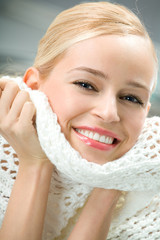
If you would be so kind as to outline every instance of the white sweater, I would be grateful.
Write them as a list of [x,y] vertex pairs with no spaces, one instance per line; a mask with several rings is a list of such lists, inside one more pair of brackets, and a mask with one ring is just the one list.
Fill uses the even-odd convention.
[[[72,148],[65,138],[57,121],[57,117],[52,111],[45,95],[38,91],[33,91],[27,88],[20,78],[13,79],[18,83],[20,87],[29,91],[32,100],[36,107],[37,111],[36,126],[39,139],[41,145],[46,154],[55,167],[52,177],[46,215],[43,239],[46,240],[66,240],[89,194],[94,187],[100,187],[108,189],[118,189],[122,191],[122,195],[119,200],[116,207],[107,240],[140,240],[145,239],[156,240],[160,240],[160,117],[147,118],[142,132],[134,147],[122,157],[112,162],[101,165],[89,162],[81,157],[79,153]],[[0,224],[3,219],[11,191],[18,169],[18,159],[14,151],[0,135]]]

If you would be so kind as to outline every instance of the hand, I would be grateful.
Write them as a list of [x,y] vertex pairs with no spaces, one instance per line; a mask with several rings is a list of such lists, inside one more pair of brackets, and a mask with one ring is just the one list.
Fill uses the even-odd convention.
[[9,81],[0,79],[0,133],[8,142],[12,146],[16,152],[20,161],[18,171],[12,190],[2,226],[0,230],[0,239],[5,239],[10,240],[14,239],[19,240],[23,239],[24,240],[38,240],[42,238],[42,234],[49,190],[52,174],[53,166],[44,153],[41,148],[34,125],[36,112],[35,108],[31,101],[28,93],[20,90],[17,84],[12,81]]
[[40,162],[48,161],[47,157],[41,148],[37,135],[36,130],[34,126],[36,111],[34,106],[30,99],[29,95],[25,90],[20,90],[18,86],[15,82],[2,79],[0,81],[0,133],[8,142],[12,146],[16,152],[20,160],[23,160],[23,163],[33,163],[38,160]]

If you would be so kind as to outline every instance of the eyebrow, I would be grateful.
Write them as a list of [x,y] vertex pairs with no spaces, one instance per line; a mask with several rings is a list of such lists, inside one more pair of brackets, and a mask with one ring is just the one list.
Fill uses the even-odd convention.
[[[80,71],[84,71],[92,74],[99,77],[106,79],[108,79],[108,75],[104,74],[102,71],[95,69],[83,66],[81,66],[70,70],[69,72],[76,71],[76,70]],[[148,92],[150,92],[150,89],[146,86],[143,84],[139,82],[134,81],[130,81],[126,83],[128,84],[126,85],[136,88],[140,88],[146,90]]]
[[126,85],[131,86],[135,88],[140,88],[146,90],[148,92],[150,92],[150,89],[146,86],[145,85],[138,82],[136,82],[130,81],[126,83],[128,84]]
[[82,67],[78,67],[73,69],[68,72],[71,72],[76,70],[80,71],[84,71],[92,74],[99,77],[106,79],[109,77],[103,73],[103,72],[92,68],[81,66]]

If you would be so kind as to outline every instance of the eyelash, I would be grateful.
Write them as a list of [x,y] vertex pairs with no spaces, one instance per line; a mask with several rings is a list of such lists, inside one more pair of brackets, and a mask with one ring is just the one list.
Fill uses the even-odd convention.
[[97,91],[96,87],[93,86],[90,82],[86,81],[75,81],[73,84],[77,85],[80,89],[81,88],[86,91],[94,91],[98,92],[98,89]]
[[[98,91],[90,82],[86,81],[75,81],[73,84],[77,85],[80,89],[81,88],[86,91],[94,91],[98,92]],[[132,95],[129,94],[127,95],[119,98],[122,100],[125,100],[134,104],[139,104],[137,105],[143,106],[144,104],[142,100],[139,97]]]
[[132,102],[134,104],[138,104],[142,106],[144,105],[143,101],[138,97],[133,95],[125,95],[127,96],[120,97],[120,99],[125,100],[129,102]]

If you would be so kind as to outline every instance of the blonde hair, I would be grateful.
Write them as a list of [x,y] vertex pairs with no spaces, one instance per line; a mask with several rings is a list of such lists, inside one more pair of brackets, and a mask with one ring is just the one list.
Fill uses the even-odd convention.
[[[38,69],[41,76],[46,77],[50,72],[52,70],[57,59],[63,55],[67,49],[77,42],[94,37],[104,35],[119,35],[124,36],[129,34],[136,35],[143,37],[149,40],[153,53],[154,58],[156,64],[158,63],[155,50],[152,41],[149,36],[145,28],[139,19],[135,14],[125,7],[117,4],[113,4],[108,2],[94,2],[90,3],[83,3],[64,11],[59,14],[51,24],[43,38],[41,40],[38,49],[37,55],[35,59],[34,66]],[[158,67],[156,66],[156,71]]]

